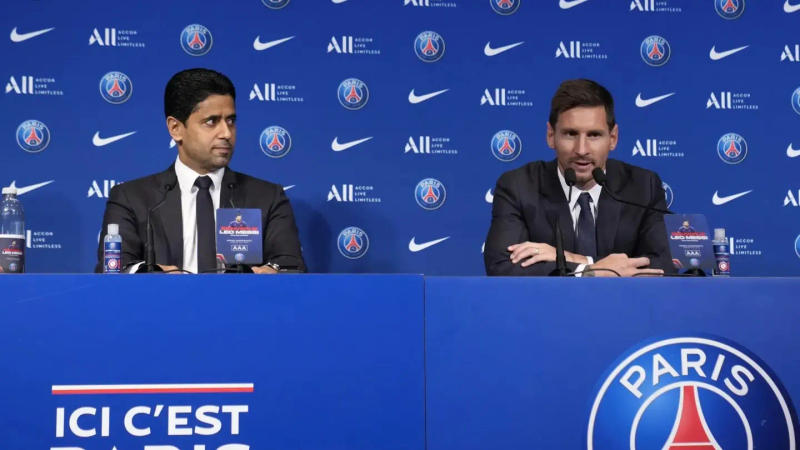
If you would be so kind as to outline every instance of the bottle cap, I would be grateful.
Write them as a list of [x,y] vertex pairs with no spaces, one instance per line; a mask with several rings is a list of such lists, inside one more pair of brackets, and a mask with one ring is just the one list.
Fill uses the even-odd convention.
[[2,190],[2,195],[13,194],[11,195],[16,195],[17,191],[15,187],[12,187],[8,186],[10,187],[3,187]]
[[109,236],[110,235],[118,235],[119,233],[119,225],[115,223],[110,223],[107,228]]
[[715,228],[714,231],[714,240],[726,240],[725,228]]

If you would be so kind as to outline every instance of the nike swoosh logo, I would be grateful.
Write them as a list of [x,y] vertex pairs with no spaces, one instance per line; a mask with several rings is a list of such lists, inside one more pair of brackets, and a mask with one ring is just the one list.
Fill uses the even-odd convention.
[[253,43],[253,48],[258,51],[262,51],[278,45],[290,40],[296,36],[292,36],[276,40],[271,41],[264,43],[260,42],[260,36],[257,36]]
[[438,91],[422,95],[416,95],[414,89],[412,89],[408,97],[408,101],[412,104],[417,104],[423,102],[432,98],[448,91],[450,89],[445,89]]
[[361,139],[343,143],[338,143],[338,137],[335,137],[331,144],[331,148],[334,152],[338,152],[343,151],[367,141],[371,140],[373,137],[369,137]]
[[93,146],[100,147],[105,146],[125,138],[132,135],[136,133],[136,131],[134,131],[118,135],[105,138],[100,138],[99,131],[94,134],[92,140]]
[[284,192],[289,190],[296,186],[297,185],[287,185],[289,186],[284,186],[283,189]]
[[493,197],[492,190],[490,189],[486,191],[485,197],[485,201],[490,204],[492,204],[494,196]]
[[791,142],[787,148],[786,153],[789,158],[792,158],[800,156],[800,149],[793,149]]
[[337,4],[341,4],[346,2],[348,0],[330,0],[333,2],[331,3]]
[[562,9],[569,9],[573,7],[577,6],[589,0],[570,0],[572,1],[564,0],[560,0],[559,3],[559,7]]
[[739,198],[752,192],[752,189],[747,191],[741,192],[737,194],[729,195],[731,196],[719,197],[718,195],[718,191],[715,191],[712,199],[712,203],[718,206],[722,205]]
[[641,97],[641,93],[637,94],[635,101],[636,106],[640,108],[644,108],[667,98],[675,94],[675,92],[670,93],[648,99],[644,99]]
[[38,36],[53,30],[55,27],[40,30],[21,34],[17,32],[17,28],[16,27],[11,30],[10,37],[11,41],[16,43],[24,41]]
[[484,50],[484,54],[489,57],[494,56],[514,48],[525,43],[522,41],[507,45],[495,48],[491,48],[491,43],[489,40],[485,46]]
[[796,12],[800,9],[800,4],[793,5],[788,1],[790,0],[786,0],[784,4],[784,11],[789,14]]
[[724,58],[734,54],[747,48],[750,45],[746,45],[741,47],[725,51],[719,52],[716,51],[715,46],[713,46],[709,53],[710,59],[716,61]]
[[408,247],[411,252],[418,252],[440,243],[450,238],[450,236],[442,238],[422,243],[416,244],[414,236],[410,241]]
[[15,182],[16,181],[12,181],[8,187],[15,188],[18,196],[19,196],[40,188],[54,182],[54,180],[50,180],[45,182],[44,182],[23,187],[16,187]]

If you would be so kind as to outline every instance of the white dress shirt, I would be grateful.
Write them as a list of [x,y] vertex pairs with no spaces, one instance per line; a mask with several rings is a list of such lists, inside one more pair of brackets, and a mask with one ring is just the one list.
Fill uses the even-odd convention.
[[[183,269],[197,274],[198,264],[197,246],[198,238],[197,234],[196,201],[198,189],[194,184],[196,179],[202,175],[187,166],[177,156],[175,164],[175,170],[181,195],[181,207],[183,227]],[[213,183],[209,190],[215,212],[220,206],[220,196],[222,179],[226,168],[223,167],[207,174],[211,179]],[[214,219],[216,225],[216,213]]]
[[[561,167],[557,167],[557,174],[565,196],[569,201],[569,209],[571,214],[574,232],[577,228],[577,224],[581,209],[577,202],[579,197],[583,192],[588,192],[591,198],[591,210],[595,223],[597,218],[599,202],[599,197],[603,187],[595,183],[593,187],[588,190],[582,190],[573,186],[571,199],[569,193],[570,189],[561,171]],[[592,257],[584,255],[588,260],[588,264],[579,264],[575,271],[579,272],[585,269],[586,266],[595,263]]]

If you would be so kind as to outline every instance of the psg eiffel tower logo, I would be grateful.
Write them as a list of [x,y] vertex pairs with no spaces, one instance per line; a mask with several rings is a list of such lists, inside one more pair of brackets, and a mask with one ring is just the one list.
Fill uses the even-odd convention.
[[797,419],[788,395],[777,377],[766,364],[740,345],[719,337],[703,336],[678,336],[641,344],[625,354],[619,363],[612,368],[597,392],[589,417],[586,444],[587,450],[750,450],[756,449],[793,450],[797,449]]

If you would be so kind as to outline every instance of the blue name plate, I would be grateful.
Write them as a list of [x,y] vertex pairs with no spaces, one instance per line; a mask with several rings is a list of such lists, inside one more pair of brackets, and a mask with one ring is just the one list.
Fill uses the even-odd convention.
[[261,223],[261,209],[237,209],[221,208],[216,210],[217,235],[216,239],[217,257],[221,259],[227,264],[248,264],[261,265],[263,261],[262,232]]
[[711,275],[715,263],[712,245],[712,239],[709,234],[709,230],[705,216],[701,214],[669,214],[664,217],[673,263],[678,270],[702,269],[707,275]]

